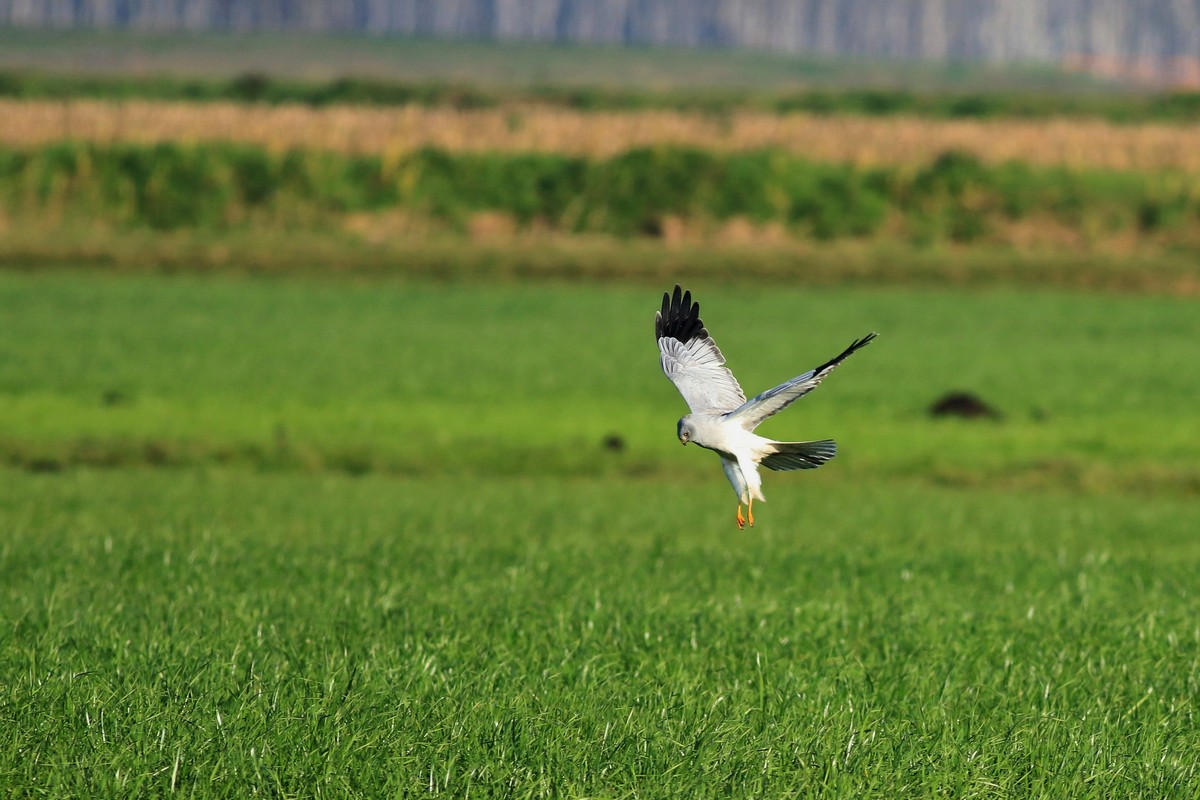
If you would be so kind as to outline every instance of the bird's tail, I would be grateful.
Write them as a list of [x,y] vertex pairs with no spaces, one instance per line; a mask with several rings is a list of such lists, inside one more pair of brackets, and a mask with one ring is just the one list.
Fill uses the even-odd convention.
[[772,470],[781,471],[818,468],[836,455],[836,445],[834,440],[826,440],[803,442],[771,442],[769,446],[773,451],[761,460],[761,464]]

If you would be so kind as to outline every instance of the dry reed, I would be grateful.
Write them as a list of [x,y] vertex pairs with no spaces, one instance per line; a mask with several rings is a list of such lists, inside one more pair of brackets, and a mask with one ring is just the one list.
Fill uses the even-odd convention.
[[669,144],[692,146],[720,151],[776,148],[819,161],[847,162],[860,165],[924,163],[949,149],[970,152],[988,162],[1021,161],[1037,165],[1126,170],[1177,170],[1200,173],[1200,126],[1160,123],[1122,125],[1096,119],[1061,118],[1044,120],[941,120],[913,117],[820,116],[803,113],[780,115],[746,111],[720,116],[662,110],[627,112],[582,112],[536,105],[477,110],[411,106],[387,108],[361,107],[256,106],[231,103],[76,100],[0,100],[0,144],[23,147],[68,139],[137,142],[226,140],[253,143],[275,149],[304,148],[393,155],[429,145],[453,151],[533,151],[604,157],[636,147]]

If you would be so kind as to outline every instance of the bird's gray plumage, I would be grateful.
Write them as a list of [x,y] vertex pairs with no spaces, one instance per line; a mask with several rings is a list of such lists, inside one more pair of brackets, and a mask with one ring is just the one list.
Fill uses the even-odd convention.
[[665,292],[661,311],[656,316],[656,336],[660,350],[662,368],[681,394],[692,412],[727,411],[746,403],[745,394],[731,372],[726,367],[723,355],[704,327],[699,315],[699,304],[692,301],[690,292],[682,292],[677,284],[673,297]]
[[730,412],[729,417],[738,420],[751,429],[756,427],[768,418],[782,410],[817,387],[831,371],[850,355],[873,340],[877,334],[873,332],[862,338],[855,341],[839,355],[822,365],[767,391],[761,393]]
[[665,293],[654,325],[663,371],[678,390],[692,412],[678,422],[678,435],[683,444],[694,443],[720,454],[722,466],[739,499],[738,522],[742,526],[741,503],[751,507],[750,524],[753,525],[752,500],[763,500],[757,467],[760,463],[775,471],[818,468],[836,454],[836,444],[831,440],[808,442],[778,442],[752,433],[757,426],[818,386],[843,360],[875,339],[875,332],[855,341],[839,355],[816,368],[747,400],[737,380],[725,365],[725,358],[701,321],[699,303],[677,285],[672,293]]

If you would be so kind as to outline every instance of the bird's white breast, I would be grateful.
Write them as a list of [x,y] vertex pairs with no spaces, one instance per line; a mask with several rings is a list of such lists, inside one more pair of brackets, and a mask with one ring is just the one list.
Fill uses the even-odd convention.
[[761,449],[768,440],[744,429],[737,421],[728,420],[722,415],[693,415],[692,419],[695,430],[692,442],[706,448],[717,451],[737,459],[757,460],[765,454]]

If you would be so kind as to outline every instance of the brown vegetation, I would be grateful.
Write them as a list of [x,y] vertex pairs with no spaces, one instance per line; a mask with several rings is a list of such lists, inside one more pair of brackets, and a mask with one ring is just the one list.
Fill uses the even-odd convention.
[[164,103],[147,101],[47,100],[0,100],[0,145],[31,146],[62,140],[150,142],[227,140],[253,143],[276,149],[304,148],[396,155],[429,145],[453,151],[534,151],[605,157],[636,147],[671,143],[721,151],[776,148],[819,161],[849,162],[861,165],[923,163],[950,149],[972,153],[989,162],[1022,161],[1037,165],[1126,170],[1180,170],[1200,173],[1200,126],[1159,123],[1124,125],[1092,119],[1013,120],[937,120],[913,117],[825,116],[744,111],[722,116],[664,110],[628,112],[581,112],[533,105],[477,110],[408,106],[400,108],[276,106],[249,106],[233,103]]

